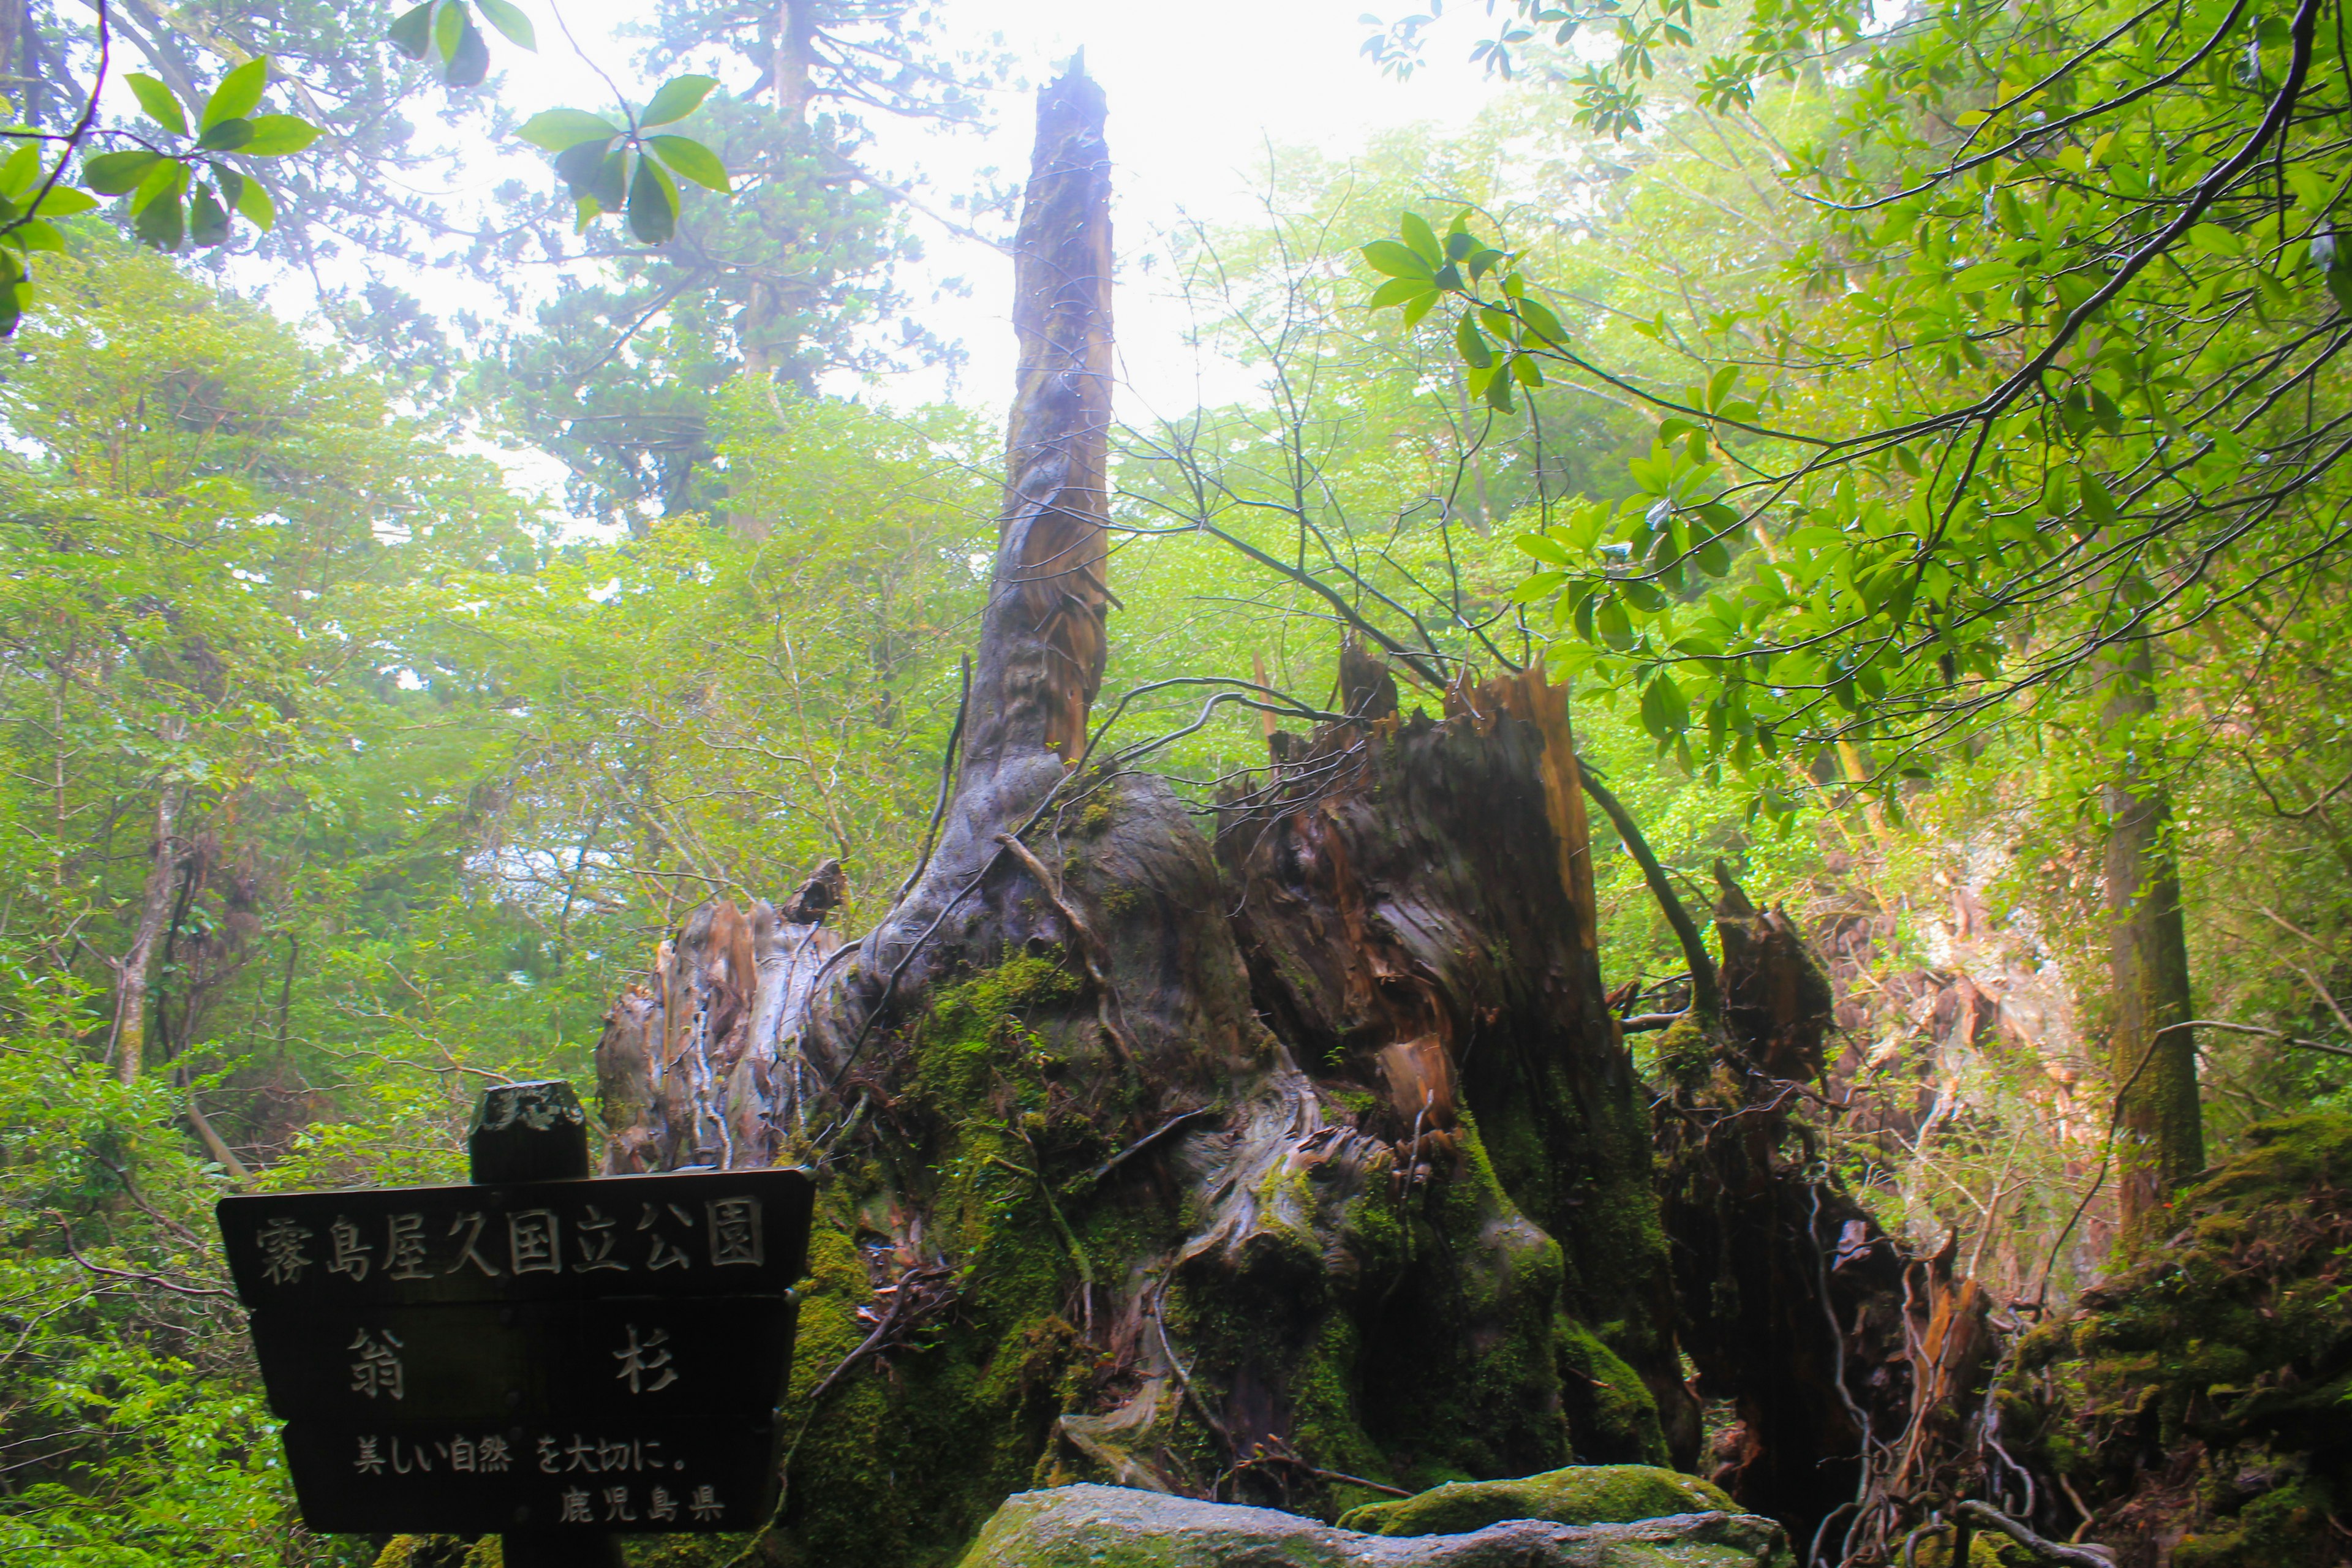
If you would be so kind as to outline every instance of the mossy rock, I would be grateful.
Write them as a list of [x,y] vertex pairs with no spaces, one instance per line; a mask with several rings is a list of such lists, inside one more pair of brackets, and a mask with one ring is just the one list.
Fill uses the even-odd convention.
[[1774,1521],[1734,1512],[1692,1512],[1626,1523],[1571,1525],[1544,1521],[1513,1520],[1465,1533],[1398,1538],[1334,1529],[1293,1514],[1097,1485],[1077,1485],[1023,1493],[1008,1499],[961,1561],[960,1568],[1751,1568],[1787,1562],[1782,1533]]
[[1623,1523],[1682,1514],[1740,1511],[1729,1495],[1709,1482],[1668,1469],[1646,1465],[1573,1466],[1522,1479],[1444,1484],[1408,1499],[1358,1507],[1339,1519],[1342,1529],[1385,1536],[1415,1536],[1467,1532],[1506,1521],[1531,1520],[1574,1525]]

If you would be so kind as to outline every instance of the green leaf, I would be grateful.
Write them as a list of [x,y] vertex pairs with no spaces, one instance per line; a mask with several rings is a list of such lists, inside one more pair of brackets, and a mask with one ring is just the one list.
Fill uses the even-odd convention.
[[176,208],[178,194],[185,189],[188,177],[185,166],[174,161],[162,161],[146,174],[131,195],[130,208],[133,215],[140,215],[150,205],[168,197]]
[[2086,468],[2081,471],[2081,498],[2084,508],[2097,526],[2105,527],[2113,522],[2116,513],[2111,493],[2096,474]]
[[479,84],[487,76],[489,61],[486,40],[470,17],[467,16],[456,51],[450,59],[445,79],[451,86],[468,87]]
[[433,16],[436,0],[425,0],[395,20],[387,32],[386,39],[410,59],[422,60],[431,47],[433,31]]
[[646,245],[661,245],[674,235],[678,204],[677,189],[656,161],[640,157],[629,185],[626,203],[628,228],[636,238]]
[[199,122],[199,131],[206,131],[229,120],[247,119],[258,105],[268,80],[268,57],[257,57],[226,73],[205,103]]
[[1565,567],[1570,564],[1570,556],[1559,542],[1543,534],[1529,532],[1518,535],[1515,542],[1524,552],[1554,565]]
[[1519,302],[1518,315],[1530,331],[1547,346],[1565,346],[1569,338],[1568,331],[1554,313],[1539,301],[1530,299],[1522,299]]
[[43,173],[39,143],[26,143],[0,164],[0,195],[14,202],[20,202],[37,186]]
[[52,217],[68,216],[92,210],[100,205],[93,197],[82,190],[62,183],[51,187],[34,210],[44,216]]
[[2234,259],[2244,254],[2244,243],[2240,236],[2217,224],[2202,223],[2191,226],[2185,237],[2194,248],[2219,258]]
[[199,247],[215,247],[226,242],[230,233],[229,213],[209,187],[199,187],[189,202],[188,227],[189,237]]
[[717,78],[702,75],[688,75],[673,79],[658,89],[639,118],[641,128],[674,122],[684,119],[695,111],[719,84]]
[[524,140],[548,153],[560,154],[584,142],[594,142],[600,145],[623,133],[622,129],[593,114],[572,109],[554,109],[534,115],[520,128],[519,133]]
[[508,39],[526,50],[536,52],[535,29],[528,16],[508,0],[477,0],[485,17]]
[[181,200],[175,189],[172,194],[149,201],[139,209],[133,222],[133,232],[140,240],[166,252],[176,250],[184,238],[184,223]]
[[1416,214],[1406,212],[1400,216],[1400,230],[1404,243],[1433,269],[1445,263],[1447,259],[1444,250],[1429,224]]
[[1426,292],[1419,293],[1403,304],[1402,310],[1403,324],[1409,328],[1415,326],[1424,318],[1440,300],[1442,296],[1432,287]]
[[1738,379],[1738,366],[1727,364],[1721,367],[1710,376],[1706,387],[1702,405],[1710,412],[1719,409]]
[[1362,252],[1369,265],[1376,270],[1393,278],[1416,279],[1426,283],[1434,278],[1435,266],[1404,246],[1391,240],[1375,240],[1363,247]]
[[1370,299],[1369,308],[1381,309],[1402,304],[1409,300],[1426,295],[1433,301],[1435,297],[1434,290],[1426,279],[1412,278],[1392,278],[1382,283]]
[[188,127],[184,110],[178,100],[160,79],[143,73],[130,73],[124,78],[147,117],[174,134],[186,135]]
[[86,158],[83,166],[83,178],[90,188],[104,195],[120,195],[136,189],[151,170],[163,160],[160,154],[142,149],[106,153]]
[[1507,373],[1507,365],[1498,364],[1486,384],[1484,395],[1486,402],[1492,407],[1507,414],[1514,411],[1512,376]]
[[600,211],[618,211],[625,202],[625,146],[606,150],[603,143],[592,142],[576,145],[554,159],[554,168],[576,199],[583,198],[594,202]]
[[63,236],[54,226],[42,220],[27,218],[19,221],[7,237],[28,251],[40,250],[63,254],[66,248]]
[[250,142],[254,135],[253,121],[241,118],[233,118],[213,124],[205,131],[198,142],[199,147],[205,150],[224,152],[242,149]]
[[1601,605],[1594,617],[1594,626],[1603,643],[1611,648],[1622,652],[1633,647],[1633,636],[1630,617],[1621,601],[1612,597]]
[[1486,370],[1492,364],[1494,356],[1471,313],[1465,312],[1458,322],[1455,339],[1457,351],[1464,362],[1475,369]]
[[1950,287],[1958,292],[1969,292],[1980,290],[2012,280],[2019,276],[2019,268],[2011,262],[1997,259],[1977,264],[1963,269],[1950,279]]
[[470,23],[459,0],[445,0],[434,21],[432,39],[436,48],[446,67],[454,63],[460,42]]
[[274,202],[261,181],[256,178],[243,177],[232,192],[236,210],[265,232],[274,229],[275,216]]
[[319,128],[296,116],[277,114],[257,116],[250,121],[252,134],[236,151],[247,156],[278,156],[300,152],[312,143],[320,133]]
[[699,142],[673,134],[646,138],[644,145],[655,153],[667,168],[678,175],[719,194],[731,194],[729,174],[716,153]]

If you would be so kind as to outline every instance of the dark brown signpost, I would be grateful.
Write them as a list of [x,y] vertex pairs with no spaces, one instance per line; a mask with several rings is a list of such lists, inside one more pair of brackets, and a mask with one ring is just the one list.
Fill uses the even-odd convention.
[[789,1372],[796,1302],[789,1287],[803,1272],[813,1188],[799,1170],[695,1172],[589,1180],[583,1111],[566,1083],[506,1085],[485,1092],[469,1142],[474,1185],[235,1196],[218,1205],[219,1223],[273,1411],[287,1421],[283,1439],[304,1522],[319,1532],[502,1532],[509,1568],[618,1561],[607,1532],[738,1531],[755,1528],[775,1503],[776,1408]]

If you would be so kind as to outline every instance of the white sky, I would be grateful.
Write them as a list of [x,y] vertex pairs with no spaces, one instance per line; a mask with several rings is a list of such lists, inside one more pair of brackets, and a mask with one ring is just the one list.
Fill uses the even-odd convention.
[[[989,167],[1015,181],[1025,173],[1034,129],[1034,92],[1078,48],[1108,98],[1108,136],[1116,163],[1114,225],[1120,266],[1115,301],[1125,416],[1181,412],[1200,401],[1223,401],[1247,391],[1250,378],[1232,364],[1201,363],[1183,342],[1184,315],[1140,264],[1188,215],[1212,225],[1244,221],[1255,211],[1256,174],[1269,143],[1347,155],[1380,128],[1420,121],[1450,127],[1465,121],[1493,89],[1465,59],[1475,33],[1475,9],[1433,37],[1424,64],[1409,83],[1385,77],[1360,51],[1366,0],[1192,0],[1180,7],[1123,0],[939,0],[943,44],[996,47],[1015,56],[1018,84],[995,94],[992,132],[949,133],[875,116],[877,172],[927,177],[926,196],[942,208]],[[955,393],[958,402],[1000,407],[1012,382],[1011,266],[1004,255],[917,216],[927,260],[901,276],[913,311],[940,338],[962,343],[971,357]],[[523,0],[541,30],[537,55],[490,40],[505,100],[522,117],[556,105],[599,110],[610,92],[566,41],[546,4]],[[580,45],[637,97],[648,90],[628,68],[638,44],[612,37],[612,26],[643,15],[638,0],[572,0],[560,8]],[[544,156],[517,140],[448,171],[446,189],[461,202],[509,178],[552,182]],[[849,382],[833,388],[901,405],[945,396],[944,376],[929,373],[863,389]],[[487,293],[446,272],[398,279],[429,304],[487,303]],[[527,452],[502,457],[517,483],[555,500],[562,475],[554,460]],[[287,312],[301,310],[307,290],[299,279],[256,277],[241,268],[235,274]],[[959,277],[971,287],[968,298],[939,294],[940,281]]]
[[[1181,7],[1108,0],[944,0],[942,14],[955,36],[974,39],[996,33],[1022,60],[1028,85],[999,96],[996,128],[987,139],[887,132],[884,154],[896,163],[924,166],[940,192],[953,191],[964,171],[992,165],[1016,178],[1025,171],[1034,127],[1034,90],[1080,47],[1108,102],[1108,139],[1116,163],[1114,234],[1122,266],[1114,305],[1122,368],[1134,400],[1166,412],[1189,406],[1197,386],[1215,399],[1241,389],[1223,367],[1198,365],[1181,340],[1182,314],[1137,263],[1188,215],[1213,224],[1244,221],[1256,210],[1257,174],[1269,142],[1346,155],[1380,127],[1423,120],[1449,125],[1467,119],[1490,89],[1464,59],[1474,34],[1451,28],[1433,42],[1427,65],[1407,84],[1384,76],[1362,55],[1364,0],[1192,0]],[[961,339],[971,355],[961,398],[996,404],[1013,378],[1010,260],[918,218],[929,262],[906,281],[926,321],[943,336]],[[958,276],[971,282],[971,298],[924,305],[932,278]],[[936,394],[936,384],[885,394]]]

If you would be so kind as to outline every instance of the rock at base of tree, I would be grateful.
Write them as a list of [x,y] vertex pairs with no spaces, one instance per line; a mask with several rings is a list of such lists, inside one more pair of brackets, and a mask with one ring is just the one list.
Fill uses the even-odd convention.
[[1293,1514],[1087,1483],[1018,1494],[1000,1507],[960,1563],[961,1568],[1225,1568],[1278,1564],[1282,1568],[1783,1568],[1789,1561],[1780,1528],[1769,1520],[1724,1511],[1688,1512],[1633,1522],[1578,1525],[1525,1519],[1497,1523],[1466,1533],[1393,1537],[1335,1529]]
[[1356,1508],[1340,1517],[1343,1530],[1391,1537],[1460,1534],[1507,1521],[1536,1521],[1571,1525],[1618,1524],[1693,1513],[1738,1513],[1738,1504],[1720,1489],[1702,1479],[1665,1468],[1641,1465],[1572,1466],[1517,1479],[1447,1483],[1410,1498]]

